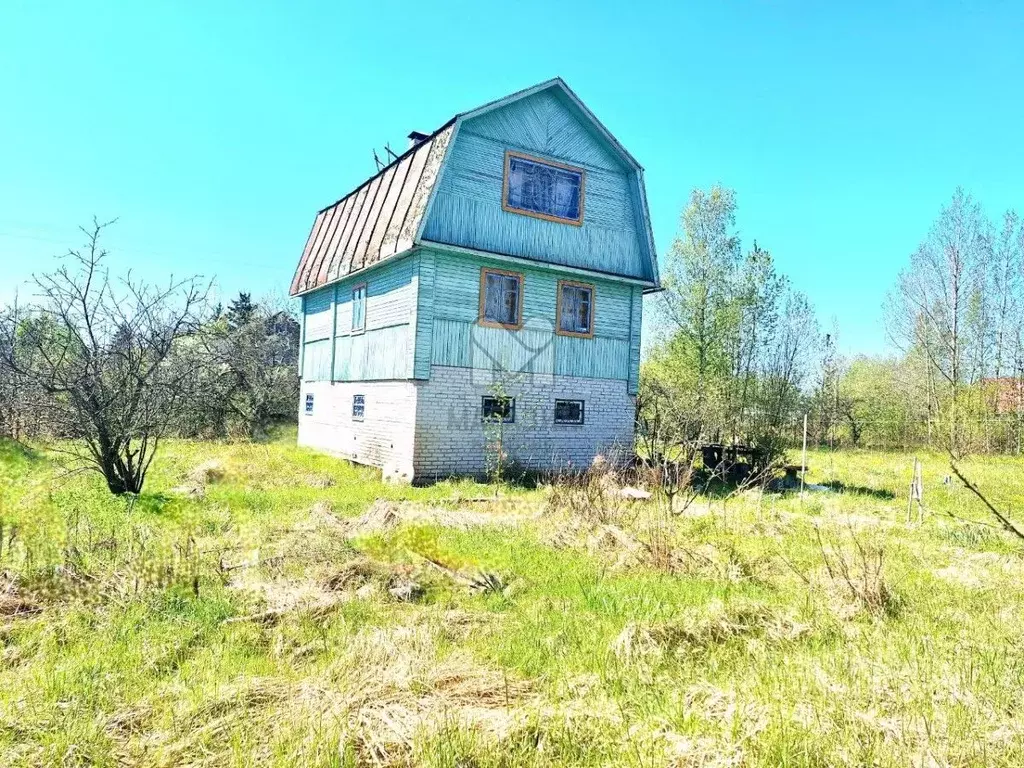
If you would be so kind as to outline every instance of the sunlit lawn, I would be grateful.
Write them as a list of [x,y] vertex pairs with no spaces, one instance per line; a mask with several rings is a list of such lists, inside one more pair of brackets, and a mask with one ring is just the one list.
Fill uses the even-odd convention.
[[[550,490],[495,489],[463,481],[420,488],[383,486],[373,471],[294,447],[288,434],[268,445],[171,442],[164,447],[142,498],[114,499],[93,474],[66,474],[47,452],[0,444],[0,765],[836,765],[1024,765],[1021,717],[1024,668],[1024,568],[1021,542],[999,529],[971,494],[953,481],[941,456],[923,455],[926,512],[922,523],[906,521],[913,456],[872,452],[812,452],[808,483],[841,482],[842,491],[700,498],[673,516],[658,501],[599,510],[549,505]],[[999,458],[968,461],[963,468],[994,503],[1024,519],[1024,460]],[[881,553],[881,584],[870,583],[877,606],[858,598],[864,567]],[[380,498],[396,502],[373,509],[416,512],[398,527],[363,513]],[[634,555],[608,535],[608,523],[641,546]]]

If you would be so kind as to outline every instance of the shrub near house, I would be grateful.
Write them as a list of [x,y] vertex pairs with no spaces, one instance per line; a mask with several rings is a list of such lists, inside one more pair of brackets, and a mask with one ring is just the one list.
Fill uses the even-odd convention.
[[318,213],[290,290],[303,300],[299,442],[384,468],[386,478],[410,480],[486,471],[487,423],[503,422],[502,452],[522,466],[548,470],[632,450],[643,293],[659,289],[659,282],[640,166],[559,78],[457,116],[430,135],[411,133],[409,150],[342,199]]

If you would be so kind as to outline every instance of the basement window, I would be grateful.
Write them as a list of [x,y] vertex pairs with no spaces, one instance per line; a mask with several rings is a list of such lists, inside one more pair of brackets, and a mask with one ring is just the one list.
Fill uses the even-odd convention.
[[479,319],[481,325],[514,329],[521,327],[522,317],[522,295],[523,277],[520,273],[484,268],[481,272]]
[[594,286],[589,284],[561,280],[558,284],[557,311],[559,325],[558,334],[585,337],[593,337]]
[[507,150],[505,160],[503,210],[567,224],[582,225],[585,179],[585,170]]
[[559,400],[555,399],[554,420],[555,424],[572,425],[580,425],[584,424],[584,400]]
[[357,421],[363,421],[365,412],[365,396],[361,394],[357,394],[353,396],[352,411],[352,420]]
[[366,314],[366,294],[367,288],[365,284],[354,287],[352,294],[352,315],[351,330],[354,332],[361,332],[365,330]]
[[515,398],[484,396],[482,399],[482,419],[484,422],[507,423],[513,423],[515,419]]
[[312,415],[314,410],[314,393],[307,393],[305,397],[305,406],[304,411],[305,415]]

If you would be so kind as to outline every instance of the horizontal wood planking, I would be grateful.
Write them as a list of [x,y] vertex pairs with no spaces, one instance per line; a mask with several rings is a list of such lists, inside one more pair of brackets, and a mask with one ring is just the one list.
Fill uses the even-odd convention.
[[[435,312],[437,317],[473,322],[477,320],[479,308],[480,272],[482,268],[499,269],[508,268],[499,261],[446,253],[438,253],[435,257],[435,289],[438,297]],[[522,300],[524,328],[554,332],[557,307],[557,284],[559,279],[579,280],[551,270],[523,268],[517,266],[515,270],[523,275]],[[632,295],[630,286],[599,279],[587,279],[595,287],[595,305],[594,336],[628,339]]]
[[307,343],[330,337],[331,333],[332,302],[332,291],[328,288],[309,295],[305,301],[305,339]]
[[331,349],[331,341],[328,337],[320,340],[306,342],[304,346],[302,380],[307,381],[330,381]]
[[355,276],[337,285],[338,310],[335,335],[348,335],[352,333],[352,292],[357,285],[367,286],[365,332],[381,328],[410,322],[411,315],[416,298],[413,281],[414,259],[403,259],[376,272],[361,276]]

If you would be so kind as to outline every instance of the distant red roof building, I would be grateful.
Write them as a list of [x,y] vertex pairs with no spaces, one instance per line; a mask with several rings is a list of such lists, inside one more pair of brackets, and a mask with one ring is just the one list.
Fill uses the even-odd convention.
[[996,414],[1001,415],[1021,412],[1024,408],[1024,380],[1012,377],[1002,377],[982,380],[986,388],[991,387],[995,389],[996,395]]

